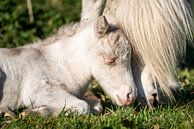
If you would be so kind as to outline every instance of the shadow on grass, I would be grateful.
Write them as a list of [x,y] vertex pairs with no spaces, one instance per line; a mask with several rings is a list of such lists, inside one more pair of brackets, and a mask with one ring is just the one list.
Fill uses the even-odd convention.
[[187,48],[186,52],[187,50],[186,55],[185,61],[184,59],[181,63],[181,67],[182,69],[185,68],[194,69],[194,45],[193,47],[191,46],[187,46]]
[[178,105],[181,105],[194,104],[194,84],[189,84],[191,85],[185,86],[184,87],[180,92],[179,98],[177,100]]
[[186,57],[184,61],[185,62],[182,62],[181,68],[180,72],[181,71],[178,76],[180,83],[181,87],[180,94],[178,97],[177,102],[182,105],[189,103],[193,103],[194,105],[194,47],[192,46],[187,46],[187,50]]

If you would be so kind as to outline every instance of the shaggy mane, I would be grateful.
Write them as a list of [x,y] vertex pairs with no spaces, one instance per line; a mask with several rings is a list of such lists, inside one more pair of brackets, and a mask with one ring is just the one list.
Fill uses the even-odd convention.
[[62,26],[58,29],[56,33],[45,39],[39,42],[43,45],[46,45],[52,43],[53,43],[59,39],[63,36],[67,37],[67,38],[72,36],[74,35],[81,30],[81,23],[70,23],[72,24]]
[[123,0],[125,1],[117,0],[113,0],[115,1],[108,0],[107,7],[104,14],[108,16],[111,15],[115,18],[116,22],[123,30],[129,39],[133,49],[133,53],[138,60],[139,64],[141,64],[149,66],[151,71],[152,76],[156,79],[159,84],[161,88],[169,97],[173,97],[167,80],[176,80],[176,76],[177,66],[180,60],[185,55],[186,49],[186,45],[187,39],[192,39],[192,33],[191,29],[193,24],[192,21],[191,10],[186,0]]

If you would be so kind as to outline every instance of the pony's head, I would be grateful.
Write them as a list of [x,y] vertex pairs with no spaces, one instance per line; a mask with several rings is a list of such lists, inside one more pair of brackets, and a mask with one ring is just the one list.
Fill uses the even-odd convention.
[[93,47],[89,56],[90,59],[91,69],[92,76],[99,82],[103,89],[111,98],[113,102],[120,106],[128,105],[132,103],[135,99],[137,95],[136,91],[136,86],[132,75],[131,66],[131,48],[127,39],[120,29],[110,26],[107,22],[106,18],[104,17],[99,17],[95,23],[94,28],[96,39],[96,41],[93,45]]

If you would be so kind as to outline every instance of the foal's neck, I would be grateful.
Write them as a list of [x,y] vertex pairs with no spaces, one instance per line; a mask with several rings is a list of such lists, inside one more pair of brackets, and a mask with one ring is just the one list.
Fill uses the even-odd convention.
[[93,27],[92,30],[90,26],[88,27],[76,34],[71,37],[62,37],[54,43],[47,46],[46,47],[46,51],[49,61],[53,66],[54,70],[56,73],[54,74],[57,74],[57,78],[60,78],[62,82],[64,82],[67,87],[67,90],[72,93],[76,95],[80,95],[81,92],[85,92],[86,88],[87,88],[88,84],[91,80],[90,63],[91,65],[89,58],[91,49],[94,49],[93,42],[96,40],[94,34]]

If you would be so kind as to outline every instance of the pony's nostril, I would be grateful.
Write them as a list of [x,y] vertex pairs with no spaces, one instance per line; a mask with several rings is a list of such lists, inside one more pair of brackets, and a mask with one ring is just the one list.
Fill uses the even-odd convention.
[[156,95],[158,94],[154,93],[151,95],[155,98],[158,96]]

